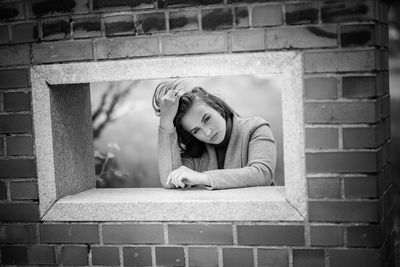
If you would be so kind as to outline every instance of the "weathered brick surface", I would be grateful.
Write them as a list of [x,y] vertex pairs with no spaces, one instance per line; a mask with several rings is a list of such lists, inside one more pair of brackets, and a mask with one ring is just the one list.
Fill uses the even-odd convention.
[[234,10],[235,19],[234,20],[234,24],[236,27],[237,28],[245,28],[250,26],[249,17],[249,11],[247,7],[235,7]]
[[349,127],[343,128],[343,148],[376,148],[381,145],[384,141],[384,126],[383,122],[373,126],[355,128],[357,127]]
[[101,36],[101,24],[100,17],[96,16],[94,17],[87,17],[74,19],[72,25],[73,33],[73,37],[76,38],[94,37]]
[[342,93],[343,97],[352,98],[360,98],[375,97],[382,94],[377,92],[380,90],[379,85],[377,85],[376,78],[375,76],[347,76],[342,78]]
[[30,62],[30,47],[27,45],[13,45],[15,46],[0,47],[0,66],[20,65],[29,64]]
[[220,8],[216,9],[206,9],[202,10],[201,14],[202,22],[202,26],[203,30],[216,30],[227,29],[232,28],[233,22],[233,17],[232,10],[229,8]]
[[333,99],[337,98],[337,79],[334,77],[313,77],[311,78],[306,78],[305,81],[304,90],[304,94],[305,98],[310,99]]
[[135,29],[132,15],[122,15],[118,16],[112,16],[104,18],[105,30],[106,35],[108,36],[126,34],[133,34]]
[[380,177],[378,178],[375,176],[370,176],[368,177],[348,177],[344,178],[344,193],[346,198],[376,198],[378,195],[378,184],[377,179],[384,179]]
[[169,15],[169,27],[170,31],[184,31],[197,30],[199,29],[198,20],[198,15],[196,11],[192,10],[186,11],[180,11],[170,12]]
[[32,116],[29,114],[16,114],[14,115],[0,115],[0,133],[31,133],[32,129]]
[[6,159],[4,160],[0,160],[0,169],[2,170],[0,173],[0,178],[5,178],[20,177],[25,178],[36,177],[36,167],[35,160],[31,159]]
[[238,247],[234,248],[223,248],[223,265],[226,266],[236,267],[247,266],[253,266],[253,250],[250,248],[243,248]]
[[152,261],[151,248],[149,247],[124,247],[123,249],[123,253],[124,265],[127,266],[150,266],[152,265]]
[[184,252],[183,247],[157,247],[155,248],[156,256],[156,265],[159,266],[185,266]]
[[310,242],[311,246],[325,246],[329,247],[336,246],[343,246],[344,244],[344,227],[340,226],[333,226],[315,225],[311,225],[310,228]]
[[60,263],[66,265],[88,265],[88,261],[89,247],[87,246],[64,246],[61,248],[61,252]]
[[33,141],[31,136],[8,136],[6,137],[7,149],[7,155],[13,156],[24,155],[33,155]]
[[300,4],[290,4],[286,5],[286,23],[289,24],[303,24],[318,23],[318,19],[319,11],[317,3],[306,4],[302,3]]
[[306,27],[298,27],[276,28],[267,29],[267,45],[269,49],[281,49],[285,48],[289,49],[298,48],[331,47],[337,46],[337,30],[335,26],[308,26]]
[[163,12],[154,12],[156,13],[151,13],[141,14],[137,16],[137,20],[139,25],[141,25],[141,32],[139,33],[148,33],[165,32],[166,28],[166,22],[165,13]]
[[340,35],[341,45],[342,47],[359,46],[371,46],[375,44],[376,43],[375,28],[373,24],[369,25],[345,25],[341,26],[341,31]]
[[308,181],[308,194],[309,198],[340,198],[341,194],[340,189],[340,179],[331,177],[327,178],[323,177],[325,178],[309,178]]
[[12,69],[8,70],[0,70],[0,88],[21,88],[29,86],[28,75],[28,70],[26,69]]
[[28,10],[29,17],[33,18],[48,17],[46,16],[61,15],[75,13],[87,13],[89,5],[88,4],[88,0],[77,0],[71,1],[59,2],[40,0],[33,0],[28,2]]
[[0,203],[0,221],[4,221],[5,222],[10,221],[17,222],[36,221],[40,218],[39,217],[38,203],[30,202],[26,202],[22,203]]
[[8,27],[6,26],[0,26],[0,44],[7,44],[9,41],[9,36]]
[[321,18],[323,22],[346,22],[350,21],[371,20],[375,18],[374,11],[374,1],[368,1],[362,0],[350,1],[339,0],[341,1],[323,1],[321,8]]
[[296,267],[324,267],[324,251],[315,249],[316,250],[308,249],[294,249],[293,252],[293,262],[294,262],[293,266]]
[[287,249],[269,249],[259,248],[258,250],[257,248],[258,262],[258,266],[268,266],[281,267],[285,267],[289,266],[289,254]]
[[29,92],[5,92],[3,95],[4,106],[4,110],[7,111],[30,111],[31,109],[31,96]]
[[382,243],[380,236],[381,232],[379,226],[373,225],[369,225],[367,226],[351,226],[347,227],[347,246],[352,247],[380,247]]
[[5,2],[1,3],[0,8],[1,12],[0,21],[10,21],[14,20],[23,19],[25,18],[24,13],[24,4],[21,0],[21,2]]
[[374,266],[381,266],[381,252],[377,249],[332,249],[328,251],[329,257],[329,267],[353,267]]
[[98,59],[104,59],[123,58],[143,56],[151,56],[159,54],[158,39],[153,37],[120,37],[122,38],[106,39],[100,39],[94,41],[95,56]]
[[264,5],[262,6],[254,6],[252,10],[252,26],[273,26],[282,24],[283,22],[282,6],[280,5]]
[[227,51],[227,47],[228,43],[226,33],[215,33],[211,34],[188,35],[172,36],[167,36],[162,38],[163,54],[184,54],[207,53],[212,53],[223,52]]
[[27,247],[23,246],[2,246],[4,247],[0,247],[1,251],[1,255],[2,263],[5,264],[28,264],[28,251]]
[[42,243],[98,243],[98,224],[43,224],[39,226],[40,234],[40,239]]
[[312,127],[314,128],[306,128],[306,148],[321,149],[333,148],[337,148],[338,146],[338,129],[332,127],[316,128]]
[[203,225],[196,225],[174,224],[174,225],[168,225],[169,241],[172,244],[233,244],[232,225],[215,225],[211,224]]
[[69,21],[65,20],[54,20],[50,21],[47,21],[42,23],[43,40],[55,40],[68,39],[70,38],[71,26]]
[[93,0],[93,7],[95,10],[108,11],[120,10],[124,10],[128,8],[142,9],[145,8],[154,8],[154,1],[150,0],[119,0],[115,1],[99,0]]
[[266,45],[265,38],[265,33],[263,29],[257,29],[259,30],[234,31],[231,33],[232,43],[232,51],[248,51],[265,50]]
[[7,188],[6,183],[2,182],[0,182],[0,200],[6,200],[7,198]]
[[48,43],[34,44],[32,48],[33,56],[33,64],[44,63],[48,63],[68,61],[93,59],[92,42],[90,41],[78,41],[69,41],[52,43]]
[[216,267],[218,267],[218,253],[217,248],[213,247],[214,248],[208,247],[189,247],[188,251],[189,259],[189,266]]
[[36,227],[34,224],[27,224],[9,225],[3,224],[5,225],[0,225],[0,243],[4,244],[9,243],[30,244],[35,243],[37,242]]
[[37,25],[37,23],[23,23],[19,24],[16,24],[12,25],[11,29],[12,33],[12,43],[16,43],[33,42],[37,41],[39,37]]
[[119,248],[117,247],[93,247],[91,248],[92,252],[92,261],[93,265],[112,266],[120,265],[119,254]]
[[38,198],[38,187],[37,182],[11,182],[10,185],[10,191],[11,199],[14,200],[19,200],[28,199],[37,200]]
[[56,252],[56,247],[50,246],[41,246],[37,245],[39,246],[33,246],[29,248],[29,253],[28,251],[29,259],[29,263],[32,264],[36,264],[40,265],[41,264],[57,264],[58,262]]
[[114,225],[103,225],[103,242],[106,243],[147,243],[151,244],[162,243],[164,242],[163,232],[163,228],[161,224],[153,224],[149,225],[137,224],[124,225],[116,224]]
[[[185,0],[168,0],[167,3],[167,5],[162,6],[165,7],[181,7],[186,6],[205,5],[210,5],[223,3],[223,0],[193,0],[189,1]],[[161,3],[165,1],[159,1],[159,8]]]
[[238,225],[237,227],[238,241],[239,245],[294,245],[299,246],[304,245],[304,226],[298,225],[258,225],[254,226]]

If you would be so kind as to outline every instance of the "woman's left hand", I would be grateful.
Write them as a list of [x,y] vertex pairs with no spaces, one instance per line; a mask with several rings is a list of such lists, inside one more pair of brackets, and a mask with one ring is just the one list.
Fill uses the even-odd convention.
[[208,179],[207,175],[203,173],[197,172],[185,166],[182,166],[172,171],[171,171],[167,179],[166,184],[168,185],[172,183],[173,184],[178,188],[180,187],[184,188],[187,185],[191,186],[194,185],[210,185],[209,179]]

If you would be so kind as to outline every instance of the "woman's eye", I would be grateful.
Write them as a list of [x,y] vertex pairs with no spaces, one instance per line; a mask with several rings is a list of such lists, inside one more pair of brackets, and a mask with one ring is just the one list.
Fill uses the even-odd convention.
[[204,121],[204,122],[208,122],[210,118],[210,116],[209,116],[205,118]]
[[197,134],[199,130],[198,129],[195,129],[195,131],[194,129],[192,133],[194,134]]

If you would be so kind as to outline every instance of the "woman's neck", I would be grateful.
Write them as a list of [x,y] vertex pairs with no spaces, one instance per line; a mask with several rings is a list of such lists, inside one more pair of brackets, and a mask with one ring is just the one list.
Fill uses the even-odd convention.
[[216,145],[216,147],[223,147],[227,146],[228,143],[231,135],[232,127],[232,118],[230,117],[229,116],[226,120],[226,129],[225,136],[222,142],[221,143]]

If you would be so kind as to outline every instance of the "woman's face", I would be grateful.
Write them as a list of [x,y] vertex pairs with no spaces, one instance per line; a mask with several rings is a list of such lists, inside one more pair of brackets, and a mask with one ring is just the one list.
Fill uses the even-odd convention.
[[223,116],[217,111],[213,108],[206,104],[200,101],[195,101],[191,108],[187,112],[183,117],[181,122],[183,127],[186,131],[190,133],[197,139],[205,143],[214,144],[220,144],[224,140],[226,131],[226,122]]

